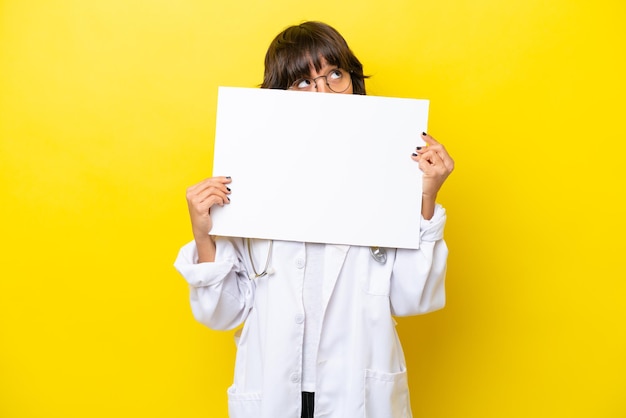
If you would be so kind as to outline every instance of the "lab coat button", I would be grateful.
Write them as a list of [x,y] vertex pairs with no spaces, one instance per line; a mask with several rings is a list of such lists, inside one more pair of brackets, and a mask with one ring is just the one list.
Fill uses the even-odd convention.
[[302,324],[304,321],[304,315],[300,314],[297,314],[295,317],[295,322],[298,324]]
[[300,381],[300,377],[299,373],[293,373],[290,377],[291,382],[295,383],[299,383]]
[[297,258],[296,261],[296,267],[299,269],[301,269],[305,267],[305,260],[302,258]]

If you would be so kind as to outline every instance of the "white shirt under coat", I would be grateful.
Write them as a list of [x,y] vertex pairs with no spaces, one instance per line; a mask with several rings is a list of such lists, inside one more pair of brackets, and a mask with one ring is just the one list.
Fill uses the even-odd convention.
[[[371,256],[369,247],[324,244],[323,276],[321,286],[321,321],[315,372],[315,417],[343,418],[347,417],[406,418],[412,417],[404,356],[395,327],[393,316],[406,316],[426,313],[442,308],[445,303],[445,276],[448,251],[443,236],[446,217],[444,208],[437,205],[433,219],[421,221],[420,250],[402,249],[387,249],[387,261],[382,265]],[[213,329],[222,330],[233,329],[245,321],[237,346],[234,382],[228,390],[229,414],[230,418],[265,418],[300,417],[302,385],[305,312],[303,298],[306,257],[306,244],[297,242],[275,241],[271,257],[272,274],[256,279],[248,278],[253,270],[243,238],[216,237],[216,262],[199,264],[194,241],[180,249],[175,266],[190,285],[191,308],[195,319]],[[269,240],[250,240],[257,272],[265,266]]]

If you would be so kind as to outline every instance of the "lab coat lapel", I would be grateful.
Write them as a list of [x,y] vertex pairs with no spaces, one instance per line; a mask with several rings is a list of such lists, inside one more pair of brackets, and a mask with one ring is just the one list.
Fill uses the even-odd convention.
[[346,245],[341,245],[327,244],[325,248],[325,257],[324,278],[322,292],[323,311],[325,311],[335,286],[335,284],[343,266],[346,256],[350,246]]

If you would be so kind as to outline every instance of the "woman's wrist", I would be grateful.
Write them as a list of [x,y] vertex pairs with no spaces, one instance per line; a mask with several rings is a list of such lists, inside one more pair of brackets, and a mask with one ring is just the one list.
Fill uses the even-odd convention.
[[195,236],[195,242],[198,255],[198,263],[207,262],[211,262],[215,261],[216,247],[215,241],[213,237],[207,234],[199,236]]
[[422,195],[422,205],[421,212],[422,216],[425,220],[429,220],[433,217],[435,209],[436,203],[436,195],[434,196],[426,195]]

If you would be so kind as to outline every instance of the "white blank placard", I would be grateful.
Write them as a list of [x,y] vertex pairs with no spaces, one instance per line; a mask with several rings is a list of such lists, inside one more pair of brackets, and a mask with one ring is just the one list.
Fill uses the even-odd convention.
[[410,157],[416,146],[424,145],[419,133],[426,131],[429,101],[424,100],[341,94],[326,94],[250,88],[219,87],[213,175],[232,176],[230,204],[212,208],[213,235],[398,248],[418,248],[421,206],[421,171]]

